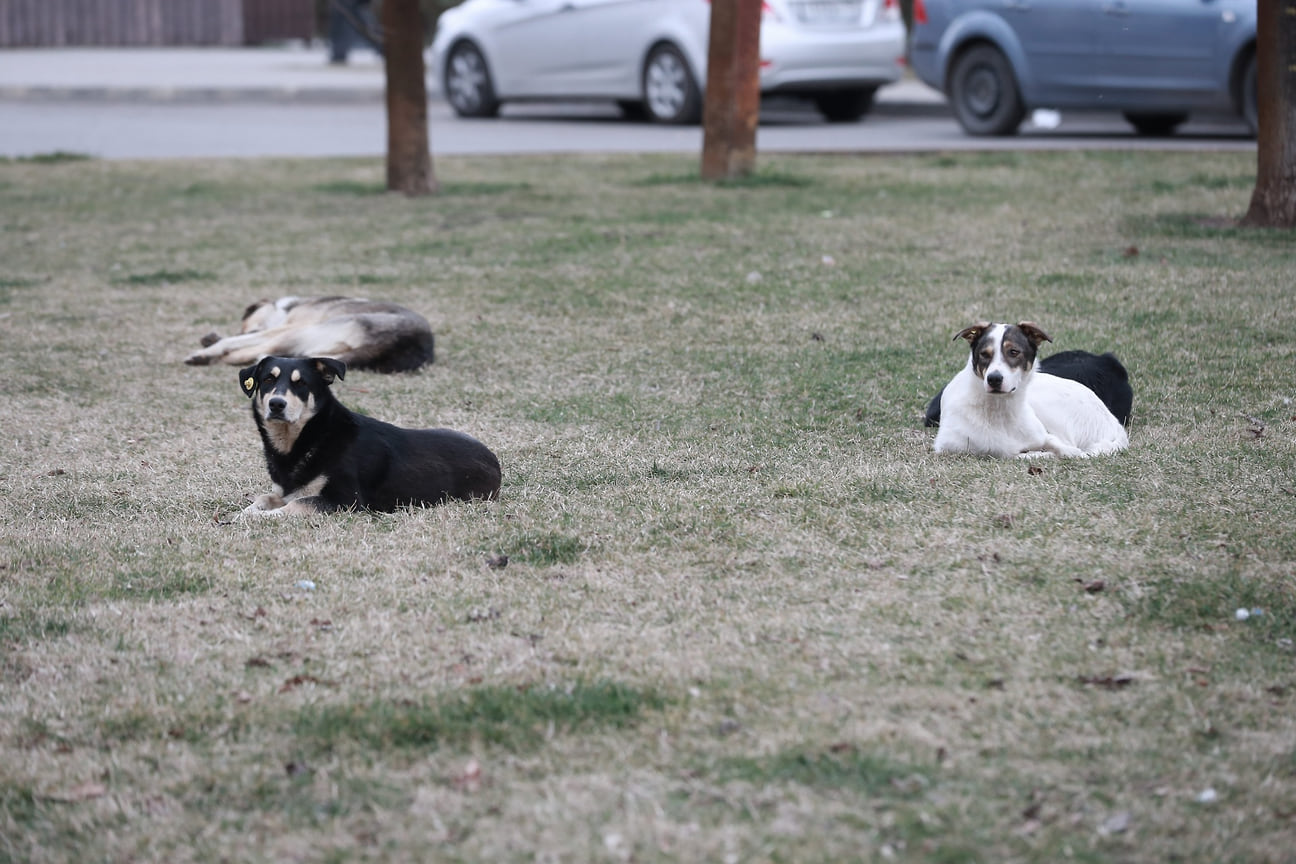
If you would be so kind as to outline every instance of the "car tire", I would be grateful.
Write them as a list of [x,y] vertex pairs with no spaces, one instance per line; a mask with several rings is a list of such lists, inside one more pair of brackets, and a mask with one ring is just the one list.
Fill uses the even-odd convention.
[[968,134],[978,136],[1003,136],[1015,134],[1025,116],[1025,111],[1011,65],[1003,53],[991,45],[978,43],[957,57],[949,75],[948,96],[957,121]]
[[458,42],[450,51],[445,62],[442,81],[445,98],[457,115],[463,117],[482,118],[498,116],[500,103],[496,96],[489,69],[482,53],[472,42]]
[[1243,118],[1249,127],[1253,136],[1258,133],[1257,78],[1257,61],[1254,55],[1248,61],[1242,80],[1241,99],[1241,111]]
[[699,88],[684,56],[674,45],[660,43],[651,50],[644,65],[642,77],[643,105],[648,119],[656,123],[685,125],[698,123],[701,117],[702,98]]
[[1123,116],[1134,128],[1139,135],[1151,137],[1166,137],[1172,134],[1176,128],[1188,119],[1188,115],[1184,113],[1141,113],[1125,112]]
[[874,88],[859,88],[854,89],[831,91],[814,96],[814,103],[821,114],[831,123],[842,123],[857,122],[867,114],[872,108],[876,91]]

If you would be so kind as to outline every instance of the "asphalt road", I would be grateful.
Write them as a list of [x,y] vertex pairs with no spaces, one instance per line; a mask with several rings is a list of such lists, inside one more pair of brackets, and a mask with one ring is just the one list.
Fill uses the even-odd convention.
[[[0,156],[13,157],[64,151],[115,159],[299,156],[374,156],[386,152],[384,108],[380,102],[131,101],[57,99],[0,101]],[[920,152],[958,150],[1102,148],[1106,149],[1253,150],[1255,145],[1241,124],[1223,118],[1194,120],[1170,138],[1153,139],[1137,137],[1117,114],[1067,114],[1057,129],[1034,129],[1027,125],[1017,137],[990,139],[965,136],[951,117],[939,112],[881,108],[858,124],[828,124],[806,106],[774,103],[763,108],[757,146],[763,152]],[[665,127],[623,120],[611,104],[508,105],[500,119],[463,121],[440,100],[428,106],[433,155],[587,152],[701,152],[702,133],[698,127]]]

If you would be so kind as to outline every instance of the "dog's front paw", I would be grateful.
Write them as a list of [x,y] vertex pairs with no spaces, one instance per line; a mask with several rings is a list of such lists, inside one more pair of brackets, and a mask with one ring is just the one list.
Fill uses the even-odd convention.
[[199,351],[187,356],[184,361],[185,365],[211,365],[215,358],[211,355],[204,351]]
[[205,348],[209,347],[220,341],[223,338],[218,332],[212,331],[200,338],[200,344]]
[[285,506],[285,502],[283,498],[277,495],[267,493],[257,496],[242,512],[246,514],[259,515],[265,515],[279,510]]

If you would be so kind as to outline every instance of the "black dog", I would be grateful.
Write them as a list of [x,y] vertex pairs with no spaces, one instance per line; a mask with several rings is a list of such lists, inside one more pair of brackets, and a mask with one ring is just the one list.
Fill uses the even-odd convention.
[[[1080,382],[1094,392],[1109,410],[1124,426],[1128,426],[1132,408],[1133,395],[1127,372],[1116,356],[1110,352],[1099,355],[1079,350],[1070,350],[1054,354],[1040,361],[1037,367],[1037,371]],[[926,410],[925,427],[937,427],[940,422],[942,388],[930,402]]]
[[498,496],[501,480],[500,465],[495,455],[479,441],[465,434],[445,429],[409,430],[351,412],[333,397],[330,387],[335,378],[344,378],[347,364],[332,358],[291,358],[270,356],[240,372],[241,387],[252,401],[253,414],[263,442],[268,470],[275,485],[273,493],[260,496],[243,512],[280,515],[358,508],[389,512],[406,504],[436,504],[449,499],[492,499]]

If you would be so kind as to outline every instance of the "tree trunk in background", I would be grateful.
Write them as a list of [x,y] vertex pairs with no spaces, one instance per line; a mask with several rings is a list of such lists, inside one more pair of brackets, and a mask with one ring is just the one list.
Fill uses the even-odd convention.
[[712,0],[707,79],[703,110],[704,136],[702,160],[702,177],[706,180],[731,179],[750,175],[755,169],[756,150],[755,139],[759,116],[759,46],[761,11],[761,0]]
[[1257,9],[1257,177],[1255,189],[1243,224],[1258,227],[1296,227],[1296,0],[1258,0]]
[[380,20],[384,51],[388,139],[387,150],[387,189],[411,196],[430,195],[437,190],[429,145],[425,67],[423,53],[423,19],[418,0],[384,0],[380,5]]

